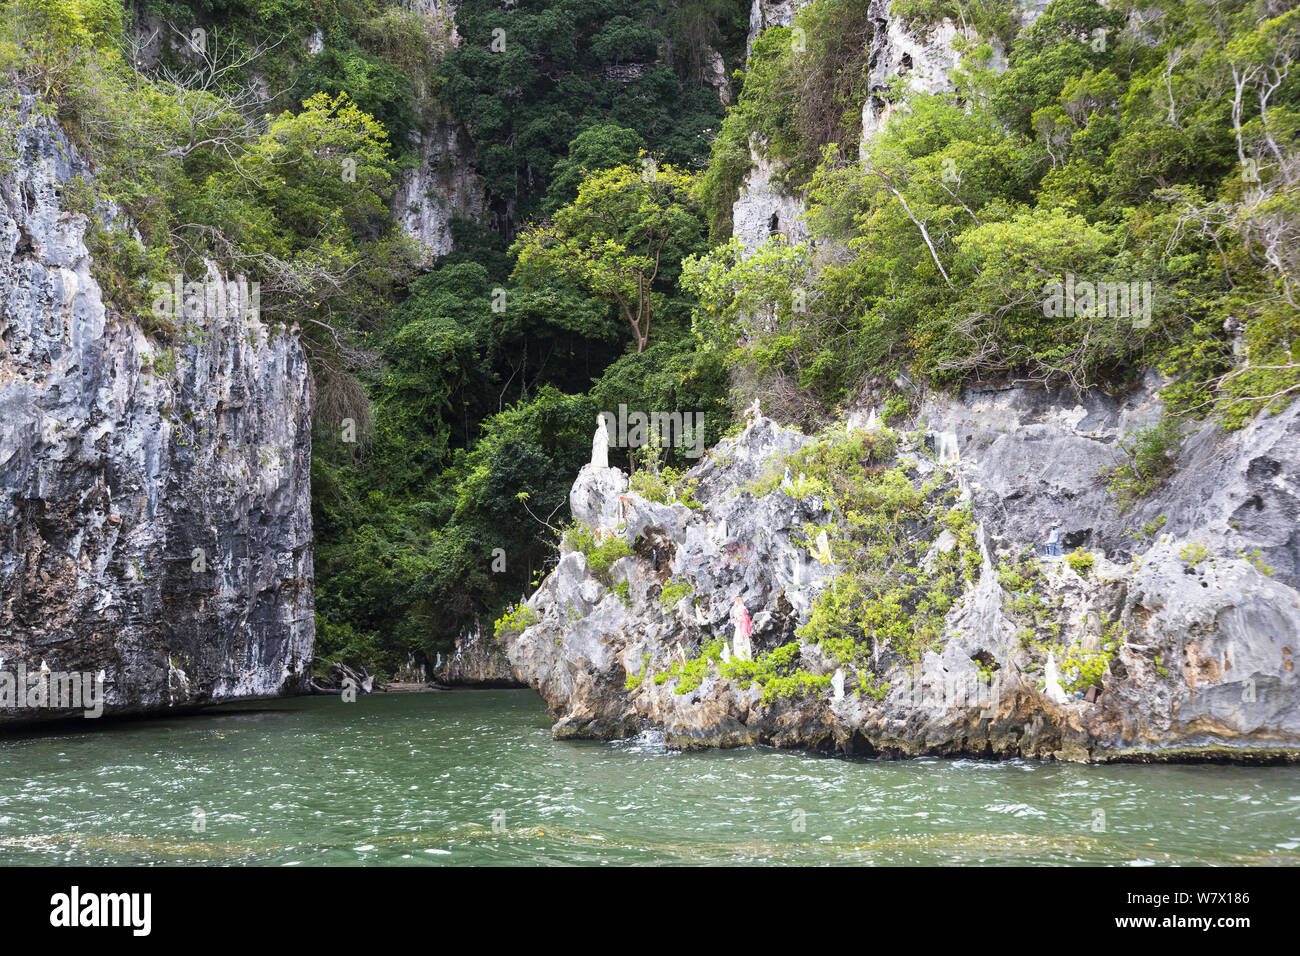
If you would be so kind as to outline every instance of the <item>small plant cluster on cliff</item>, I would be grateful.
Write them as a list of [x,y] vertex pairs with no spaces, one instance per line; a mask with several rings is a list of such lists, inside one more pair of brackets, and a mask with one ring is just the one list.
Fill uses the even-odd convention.
[[[684,661],[674,661],[667,668],[654,675],[654,684],[673,683],[674,694],[685,695],[698,689],[709,672],[715,669],[720,676],[733,681],[744,691],[757,684],[762,690],[760,702],[766,706],[782,700],[798,699],[826,689],[830,684],[830,675],[813,674],[800,665],[800,644],[792,642],[760,654],[752,662],[736,658],[722,660],[723,639],[717,639],[704,645],[697,655]],[[628,678],[625,688],[630,691],[638,688],[644,680],[644,674]]]
[[944,618],[967,585],[977,580],[980,558],[970,511],[957,503],[957,490],[944,482],[941,472],[922,480],[902,461],[887,469],[874,463],[887,448],[891,458],[898,438],[884,429],[877,432],[834,434],[812,445],[798,456],[814,480],[829,489],[833,531],[828,537],[838,574],[815,601],[810,619],[798,632],[802,639],[815,644],[867,688],[897,660],[916,661],[928,649],[937,649],[942,638]]
[[535,611],[526,605],[513,605],[500,617],[494,623],[494,637],[499,639],[521,633],[529,627],[538,622],[539,617]]
[[[1070,643],[1063,638],[1066,615],[1063,598],[1058,594],[1053,595],[1042,564],[1029,550],[999,562],[997,575],[1004,592],[1003,610],[1018,628],[1018,643],[1026,668],[1032,673],[1041,673],[1050,652],[1056,656],[1063,689],[1072,696],[1082,694],[1095,685],[1100,688],[1125,636],[1124,627],[1117,621],[1105,622],[1091,649],[1080,643]],[[1091,572],[1095,559],[1091,553],[1078,549],[1066,558],[1075,573],[1085,576]]]
[[561,550],[574,550],[582,553],[587,561],[588,570],[603,583],[609,584],[608,572],[614,562],[633,553],[631,548],[622,537],[611,535],[601,537],[592,529],[580,523],[576,522],[563,531]]
[[1165,418],[1155,425],[1137,429],[1118,442],[1125,459],[1107,473],[1109,491],[1114,494],[1121,507],[1125,508],[1148,496],[1173,472],[1182,432],[1180,423],[1175,418]]

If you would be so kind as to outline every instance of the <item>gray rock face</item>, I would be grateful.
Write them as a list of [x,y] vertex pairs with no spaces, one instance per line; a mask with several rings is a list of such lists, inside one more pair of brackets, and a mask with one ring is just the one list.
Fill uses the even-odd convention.
[[753,143],[751,147],[752,165],[732,210],[733,235],[741,242],[746,254],[751,254],[775,237],[780,236],[792,243],[806,243],[809,234],[804,219],[806,212],[806,202],[801,196],[788,192],[775,178],[778,168],[763,156],[761,144]]
[[715,91],[718,97],[720,105],[724,107],[731,105],[730,79],[726,67],[725,61],[722,54],[710,47],[706,47],[705,51],[706,71],[706,80]]
[[[147,336],[137,323],[105,309],[85,243],[85,216],[60,210],[60,193],[74,176],[92,177],[72,145],[52,122],[37,118],[20,133],[20,161],[0,179],[0,615],[0,670],[35,669],[45,660],[52,671],[104,673],[107,711],[138,712],[208,702],[302,691],[314,644],[310,493],[310,372],[295,333],[232,312],[188,320],[170,348]],[[0,722],[24,722],[54,716],[47,710],[0,710]]]
[[460,636],[454,653],[448,655],[440,668],[435,668],[431,679],[443,685],[489,687],[519,687],[503,646],[490,632],[479,629]]
[[1159,533],[1199,542],[1215,553],[1258,552],[1280,582],[1300,588],[1300,405],[1257,421],[1238,432],[1223,435],[1212,425],[1203,425],[1185,438],[1169,480],[1153,494],[1125,512],[1118,510],[1101,473],[1125,460],[1118,442],[1132,431],[1160,420],[1161,408],[1154,378],[1124,395],[1025,388],[968,389],[960,399],[932,397],[921,411],[930,429],[955,433],[962,460],[959,466],[990,535],[1014,542],[1042,542],[1053,519],[1060,522],[1064,548],[1089,547],[1125,558],[1145,550]]
[[[755,653],[797,642],[803,668],[827,676],[837,665],[795,633],[839,568],[816,562],[806,544],[806,527],[837,519],[813,496],[797,497],[779,489],[755,498],[755,480],[775,470],[809,438],[764,419],[744,435],[721,442],[691,474],[700,508],[646,501],[616,469],[583,468],[570,495],[575,517],[633,547],[601,580],[591,573],[583,553],[568,552],[528,602],[539,621],[507,641],[515,675],[538,690],[550,706],[556,736],[612,738],[660,727],[669,745],[686,749],[767,744],[863,754],[1029,756],[1085,761],[1189,759],[1294,759],[1300,755],[1300,681],[1294,671],[1300,624],[1293,540],[1299,406],[1227,436],[1205,429],[1185,441],[1177,475],[1138,510],[1168,513],[1167,530],[1152,540],[1123,534],[1138,519],[1120,513],[1097,477],[1120,434],[1160,414],[1150,387],[1120,398],[1015,388],[928,399],[917,426],[955,432],[960,461],[943,466],[914,439],[900,444],[899,464],[967,499],[980,529],[981,568],[945,619],[941,643],[916,661],[888,665],[880,695],[850,691],[835,701],[829,688],[764,704],[758,685],[745,688],[699,656],[705,642],[731,636],[730,607],[739,596],[752,615]],[[1096,652],[1105,643],[1113,653],[1094,699],[1048,700],[1042,675],[1045,652]],[[1039,596],[1056,623],[1027,635],[1021,613],[1026,595],[1005,589],[998,570],[1027,550],[1038,552]],[[1042,534],[1052,515],[1093,551],[1091,568],[1042,556]],[[703,664],[700,683],[677,694],[677,681],[653,679],[686,660]],[[663,588],[673,582],[691,584],[688,595],[666,605]],[[1236,553],[1271,555],[1273,576]],[[952,535],[938,534],[928,556],[953,547]],[[1265,519],[1239,520],[1258,496]]]
[[[470,159],[472,148],[464,131],[448,116],[439,116],[429,120],[415,136],[414,146],[419,160],[415,168],[404,169],[392,202],[393,213],[407,235],[414,239],[426,264],[452,250],[451,219],[456,218],[479,220],[484,216],[486,203],[483,185],[474,170]],[[429,21],[431,29],[450,50],[461,42],[454,20],[454,5],[448,0],[402,0],[403,6]]]
[[472,167],[462,133],[449,119],[439,118],[419,134],[417,145],[418,167],[404,170],[393,200],[393,212],[406,233],[418,243],[426,263],[452,250],[451,220],[455,218],[480,219],[484,213],[485,203],[482,185]]

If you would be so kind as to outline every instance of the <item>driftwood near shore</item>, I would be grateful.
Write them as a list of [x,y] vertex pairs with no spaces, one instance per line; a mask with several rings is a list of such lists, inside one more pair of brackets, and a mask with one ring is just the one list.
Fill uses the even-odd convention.
[[388,686],[377,682],[374,676],[368,674],[365,668],[354,669],[338,661],[330,662],[331,672],[328,678],[312,677],[310,681],[310,687],[313,694],[340,695],[346,690],[351,689],[358,693],[386,692]]

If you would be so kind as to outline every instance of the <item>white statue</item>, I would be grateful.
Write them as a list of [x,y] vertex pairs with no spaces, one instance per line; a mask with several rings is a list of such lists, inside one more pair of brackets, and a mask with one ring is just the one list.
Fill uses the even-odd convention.
[[609,435],[604,414],[597,414],[597,429],[593,437],[591,465],[596,468],[605,469],[609,467],[608,458]]
[[793,491],[795,487],[791,479],[789,468],[787,464],[784,471],[784,475],[780,484],[780,489],[786,492]]
[[935,432],[935,449],[938,460],[944,464],[957,464],[959,460],[959,453],[956,433],[951,431]]
[[828,536],[826,529],[822,529],[819,533],[816,540],[816,546],[813,552],[814,557],[821,563],[826,564],[832,563],[832,558]]
[[721,519],[713,528],[712,535],[712,539],[715,545],[720,546],[726,542],[728,534],[727,524],[725,519]]
[[1070,700],[1061,684],[1058,666],[1053,652],[1049,651],[1049,654],[1045,669],[1046,695],[1053,703],[1061,705],[1066,703]]
[[724,640],[721,652],[721,660],[725,663],[731,661],[732,657],[730,647],[726,641]]
[[837,668],[833,675],[831,680],[832,692],[832,700],[838,701],[843,699],[844,695],[845,674],[842,668]]
[[743,661],[751,661],[753,657],[751,638],[752,632],[752,623],[748,612],[740,596],[737,596],[734,601],[731,617],[734,629],[733,640],[736,658]]

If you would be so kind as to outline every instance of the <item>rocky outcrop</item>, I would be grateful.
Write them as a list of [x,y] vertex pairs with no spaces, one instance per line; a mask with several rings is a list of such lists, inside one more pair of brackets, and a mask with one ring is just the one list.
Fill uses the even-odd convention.
[[[124,713],[294,692],[304,689],[314,640],[310,494],[310,372],[294,331],[268,325],[232,306],[187,316],[173,336],[149,336],[139,322],[105,307],[85,243],[86,216],[61,208],[61,196],[73,178],[93,175],[51,120],[30,118],[19,134],[17,163],[0,178],[0,617],[0,671],[38,668],[103,675],[106,711]],[[50,710],[0,709],[0,722],[23,722],[54,716]]]
[[474,687],[518,687],[523,686],[515,675],[506,654],[506,649],[494,636],[477,629],[460,637],[453,652],[443,661],[439,655],[440,667],[435,666],[433,680],[444,685]]
[[750,55],[755,40],[761,32],[771,27],[792,25],[794,14],[800,9],[808,4],[809,0],[752,0],[746,47],[746,59]]
[[732,210],[733,235],[738,239],[747,254],[751,254],[778,235],[791,243],[806,242],[809,234],[804,219],[806,212],[806,201],[799,195],[788,191],[777,179],[778,167],[763,156],[760,145],[756,143],[750,145],[752,164]]
[[483,216],[485,208],[483,187],[471,165],[464,134],[450,118],[440,117],[427,124],[414,143],[418,159],[415,167],[404,170],[393,200],[394,215],[405,231],[417,243],[426,264],[452,250],[451,221],[455,218],[477,220]]
[[[1226,436],[1207,426],[1184,441],[1175,477],[1132,513],[1121,512],[1106,492],[1099,470],[1113,463],[1116,439],[1160,412],[1150,386],[1116,397],[1015,387],[927,400],[893,462],[920,485],[965,504],[977,525],[968,582],[943,620],[941,638],[912,659],[877,651],[879,680],[853,679],[841,697],[828,684],[836,663],[827,649],[799,635],[829,583],[848,569],[819,562],[808,545],[809,528],[846,521],[820,500],[768,481],[810,438],[766,420],[716,447],[690,474],[697,506],[645,500],[616,469],[583,468],[570,495],[574,517],[607,538],[621,538],[633,551],[596,576],[583,552],[569,551],[528,602],[538,621],[507,642],[511,667],[547,700],[557,737],[617,738],[659,727],[669,746],[687,749],[765,744],[862,754],[1024,756],[1082,761],[1193,759],[1276,760],[1300,757],[1300,681],[1293,668],[1300,632],[1295,514],[1300,504],[1300,405]],[[755,655],[788,646],[813,684],[805,693],[765,700],[762,689],[702,650],[732,632],[728,613],[738,597],[752,615]],[[1105,670],[1087,691],[1049,697],[1044,666],[1048,651],[1066,661],[1105,652]],[[1085,547],[1072,561],[1046,557],[1040,545],[1052,519],[1062,522],[1067,548]],[[956,545],[947,531],[935,535],[921,565]],[[1159,531],[1142,531],[1149,513],[1167,516]],[[859,414],[850,419],[860,429],[875,425]]]
[[721,53],[706,45],[705,50],[705,80],[718,96],[719,104],[724,108],[731,105],[731,99],[730,78],[727,71],[725,60]]
[[[452,251],[451,223],[453,219],[481,220],[486,210],[485,188],[471,165],[472,147],[464,130],[449,116],[439,114],[427,118],[411,143],[416,155],[416,165],[403,171],[392,201],[393,216],[418,246],[424,265]],[[431,36],[438,37],[443,50],[455,48],[460,41],[454,20],[454,5],[446,0],[403,0],[403,5],[428,21]]]
[[[808,234],[804,221],[806,202],[802,196],[786,188],[779,181],[779,168],[765,157],[762,142],[752,141],[750,145],[752,164],[732,209],[732,232],[747,253],[752,253],[776,235],[792,242],[805,242]],[[752,0],[746,51],[747,61],[757,36],[770,27],[791,26],[794,15],[807,3],[802,0]]]

